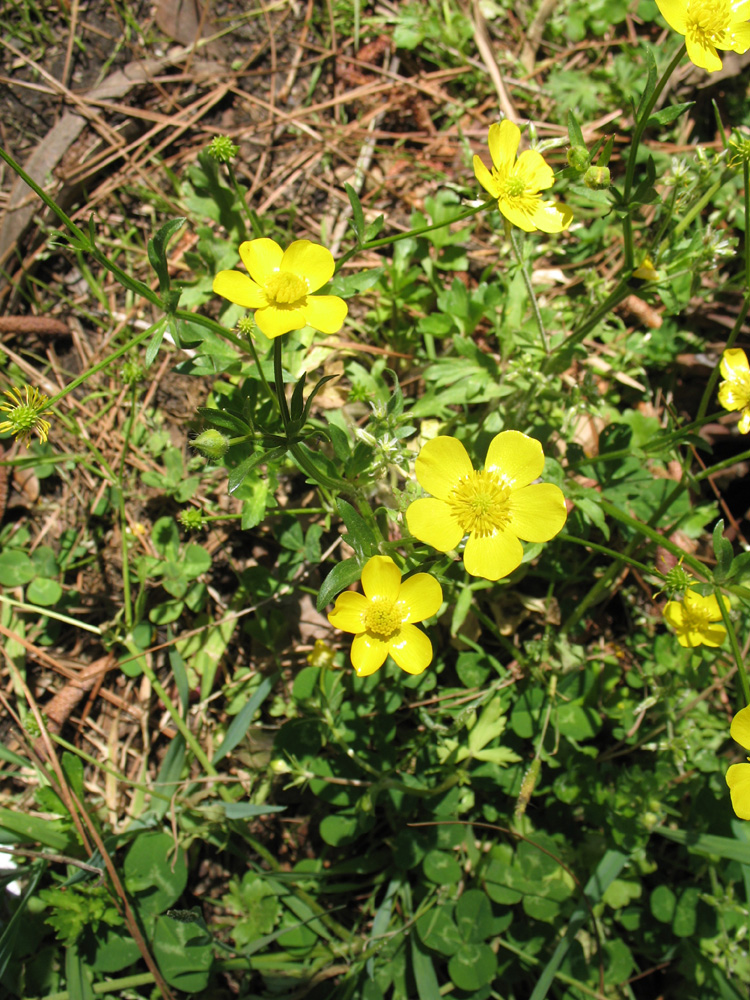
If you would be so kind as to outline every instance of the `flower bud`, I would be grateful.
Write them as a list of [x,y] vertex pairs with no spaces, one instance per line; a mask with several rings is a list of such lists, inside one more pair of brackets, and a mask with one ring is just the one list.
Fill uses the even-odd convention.
[[589,161],[589,155],[587,150],[584,146],[578,145],[574,145],[569,148],[567,152],[567,164],[579,173],[582,173],[588,169]]
[[216,429],[210,428],[201,434],[191,442],[192,446],[196,448],[212,460],[220,460],[226,453],[230,444],[230,440],[226,436]]
[[202,529],[204,523],[202,511],[195,507],[188,507],[178,513],[177,518],[180,524],[187,530],[196,531]]
[[210,156],[218,162],[229,162],[234,159],[239,151],[239,147],[232,142],[227,136],[216,136],[209,145],[207,150]]
[[608,167],[590,166],[586,172],[584,178],[584,182],[585,186],[592,190],[606,190],[610,185],[610,171]]

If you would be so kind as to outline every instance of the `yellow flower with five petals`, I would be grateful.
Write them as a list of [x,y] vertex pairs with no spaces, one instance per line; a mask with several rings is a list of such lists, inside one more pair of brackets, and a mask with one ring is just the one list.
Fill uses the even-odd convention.
[[[750,819],[750,763],[743,762],[731,765],[726,774],[726,781],[729,787],[733,809],[739,818],[746,820]],[[740,710],[733,718],[730,729],[731,738],[745,748],[750,748],[750,705]]]
[[336,628],[355,635],[351,649],[351,660],[358,676],[367,676],[378,670],[390,654],[400,668],[410,674],[421,674],[433,659],[431,640],[414,624],[436,615],[442,602],[442,590],[437,580],[429,574],[417,573],[402,582],[400,571],[392,559],[386,556],[372,556],[364,566],[361,578],[364,594],[348,591],[338,595],[333,611],[329,613],[328,620]]
[[542,201],[541,192],[554,184],[554,173],[538,151],[526,150],[516,159],[521,133],[517,125],[506,119],[499,123],[491,124],[488,135],[488,144],[493,166],[492,171],[488,170],[480,157],[475,154],[473,161],[474,172],[477,180],[498,202],[498,207],[503,216],[512,224],[527,232],[539,230],[548,233],[560,232],[569,226],[573,217],[570,208],[551,201]]
[[750,0],[657,0],[657,5],[662,15],[672,29],[684,36],[688,55],[693,64],[710,72],[721,70],[723,65],[716,49],[729,50],[742,54],[750,48]]
[[663,611],[663,617],[676,633],[679,644],[685,647],[693,648],[702,645],[717,647],[721,645],[726,635],[726,627],[722,624],[716,624],[722,620],[722,616],[717,599],[714,595],[703,596],[694,590],[687,589],[682,601],[669,601]]
[[721,359],[720,368],[721,373],[725,380],[719,384],[718,397],[721,406],[730,411],[741,411],[741,417],[738,426],[740,433],[745,434],[750,431],[750,367],[744,350],[733,348],[724,351]]
[[30,446],[32,435],[36,434],[42,444],[47,441],[50,423],[44,418],[51,415],[45,408],[49,398],[36,388],[25,385],[25,399],[20,388],[14,387],[3,392],[9,401],[3,401],[0,405],[0,411],[7,413],[8,417],[0,422],[0,433],[10,432],[17,441],[25,443],[26,447]]
[[443,552],[454,550],[465,535],[469,536],[464,549],[464,564],[468,574],[495,581],[512,573],[522,561],[523,549],[520,540],[545,543],[563,528],[567,515],[563,492],[553,484],[535,483],[543,471],[544,455],[539,441],[517,431],[503,431],[495,436],[489,446],[484,470],[476,472],[462,443],[454,437],[440,436],[426,442],[416,459],[415,472],[419,484],[433,496],[413,501],[405,513],[411,535]]
[[336,295],[312,295],[333,277],[335,266],[333,256],[327,248],[307,240],[294,241],[285,251],[273,240],[266,237],[243,242],[239,248],[240,257],[249,274],[236,270],[223,270],[216,275],[213,282],[214,292],[234,303],[255,310],[255,321],[262,332],[271,339],[308,325],[325,334],[337,333],[341,329],[348,311],[347,303]]

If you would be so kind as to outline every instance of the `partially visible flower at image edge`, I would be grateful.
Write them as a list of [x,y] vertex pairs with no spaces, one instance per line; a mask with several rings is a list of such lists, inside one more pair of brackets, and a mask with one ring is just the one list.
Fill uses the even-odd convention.
[[721,405],[729,411],[741,411],[741,415],[738,425],[739,432],[743,434],[750,432],[750,368],[744,349],[731,348],[723,352],[720,364],[720,371],[725,380],[719,384],[718,398]]
[[517,125],[507,119],[489,126],[488,143],[493,169],[489,170],[477,154],[473,159],[475,177],[491,196],[497,199],[500,212],[510,223],[527,232],[539,230],[548,233],[560,233],[572,223],[573,213],[568,207],[552,201],[542,201],[541,192],[554,184],[554,172],[537,150],[526,150],[516,159],[521,133]]
[[[745,820],[750,819],[750,763],[742,763],[730,765],[725,777],[730,790],[730,795],[733,808],[738,817]],[[750,746],[750,705],[740,710],[733,718],[730,729],[731,738],[747,750]]]
[[328,614],[328,621],[337,629],[354,634],[351,650],[351,660],[358,676],[367,676],[380,669],[389,654],[400,668],[410,674],[421,674],[433,659],[431,640],[414,624],[436,615],[442,602],[442,590],[437,580],[428,573],[417,573],[402,582],[400,571],[392,559],[386,556],[372,556],[364,566],[361,578],[364,594],[348,590],[337,597],[333,611]]
[[243,242],[239,248],[239,255],[249,274],[236,270],[223,270],[216,275],[213,282],[214,292],[234,303],[255,311],[255,321],[260,330],[271,339],[308,325],[325,334],[334,334],[340,330],[349,310],[343,299],[334,295],[311,295],[328,282],[334,274],[335,266],[333,256],[327,248],[307,240],[294,241],[285,251],[272,239],[262,238]]
[[10,402],[0,403],[0,410],[8,414],[8,418],[0,422],[0,433],[11,432],[16,440],[25,443],[28,448],[32,437],[35,433],[43,444],[47,441],[50,424],[44,417],[51,415],[50,411],[43,412],[49,398],[34,387],[25,386],[25,400],[21,389],[14,387],[3,392]]
[[682,601],[669,601],[664,608],[663,616],[668,625],[675,631],[679,644],[685,647],[693,648],[702,645],[717,647],[721,645],[726,635],[726,627],[722,624],[714,624],[721,621],[722,616],[717,599],[714,595],[702,596],[696,591],[688,589],[685,593]]
[[407,525],[413,536],[443,552],[456,548],[465,535],[469,535],[464,551],[464,564],[468,574],[495,581],[510,574],[520,565],[524,554],[520,539],[530,542],[545,542],[556,536],[565,524],[567,513],[563,492],[556,485],[533,482],[543,474],[544,456],[540,442],[518,431],[502,431],[489,444],[484,471],[475,471],[462,443],[453,437],[440,436],[426,442],[416,459],[415,472],[418,482],[431,497],[414,500],[406,510]]
[[750,0],[657,0],[657,5],[662,15],[672,29],[684,36],[688,55],[693,64],[709,72],[721,70],[723,65],[716,49],[744,54],[750,47]]

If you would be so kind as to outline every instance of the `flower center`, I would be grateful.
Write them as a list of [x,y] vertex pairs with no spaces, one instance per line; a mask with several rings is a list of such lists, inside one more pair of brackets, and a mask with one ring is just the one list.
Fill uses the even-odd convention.
[[688,607],[683,602],[683,630],[686,632],[702,632],[708,628],[711,620],[707,609],[702,607]]
[[453,516],[461,526],[464,532],[473,534],[479,537],[490,535],[507,527],[510,522],[510,505],[511,489],[494,471],[474,471],[460,481],[447,500]]
[[377,597],[372,600],[364,615],[364,622],[366,630],[378,638],[384,640],[390,639],[398,630],[402,624],[403,618],[392,601],[383,597]]
[[512,199],[521,197],[525,193],[527,185],[522,176],[512,174],[506,178],[504,185],[504,192],[506,197]]
[[723,41],[724,37],[730,26],[732,18],[731,0],[689,0],[687,7],[687,34],[699,45],[705,47],[714,43]]
[[308,290],[307,282],[295,274],[288,272],[276,272],[269,280],[265,287],[266,296],[274,305],[287,306],[296,304],[306,297]]

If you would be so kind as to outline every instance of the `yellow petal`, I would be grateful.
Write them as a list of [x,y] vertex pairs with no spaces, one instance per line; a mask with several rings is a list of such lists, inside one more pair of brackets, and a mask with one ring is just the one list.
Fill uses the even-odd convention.
[[659,9],[662,15],[670,27],[682,35],[686,35],[687,25],[687,5],[685,0],[656,0]]
[[498,202],[499,209],[506,219],[513,225],[525,232],[532,232],[537,229],[528,211],[524,210],[534,198],[540,203],[540,196],[528,196],[524,199],[523,208],[516,203],[505,198],[500,198]]
[[[731,34],[731,44],[725,47],[739,54],[744,54],[750,47],[750,24],[746,23],[737,23],[732,25]],[[745,22],[750,16],[750,11],[744,17]],[[742,6],[746,8],[750,5],[744,3]],[[717,44],[717,47],[723,48],[726,46]],[[739,11],[734,11],[735,17]]]
[[423,672],[432,660],[433,653],[431,642],[424,632],[410,624],[405,624],[388,644],[388,651],[400,668],[410,674],[419,674]]
[[345,301],[338,296],[328,295],[311,296],[307,297],[303,310],[307,324],[319,331],[326,334],[333,334],[339,332],[348,313],[348,307]]
[[544,456],[541,444],[538,440],[516,431],[504,431],[496,435],[489,444],[485,465],[485,470],[498,472],[510,487],[519,488],[526,486],[541,476],[544,465]]
[[750,368],[746,354],[744,350],[735,348],[731,348],[723,352],[720,364],[720,369],[722,376],[726,379],[743,381],[750,378]]
[[573,220],[572,210],[567,206],[555,201],[540,202],[530,219],[538,230],[550,234],[562,232],[570,226]]
[[527,150],[520,154],[514,173],[522,177],[528,189],[534,192],[538,192],[552,186],[554,182],[554,172],[537,150]]
[[563,492],[553,484],[544,483],[531,485],[512,492],[509,502],[509,530],[525,541],[534,542],[547,542],[561,531],[567,518],[567,512]]
[[734,411],[742,408],[745,396],[739,392],[737,383],[733,381],[727,381],[721,383],[717,394],[720,405],[729,411]]
[[471,475],[473,468],[465,448],[457,438],[446,436],[439,436],[426,442],[415,461],[415,474],[419,483],[426,492],[439,499],[447,499],[461,478]]
[[730,728],[730,732],[732,739],[746,749],[750,748],[750,706],[747,706],[736,713],[732,721]]
[[273,303],[255,312],[255,321],[262,332],[271,339],[275,338],[291,331],[303,328],[306,324],[305,316],[302,309],[281,308]]
[[683,610],[682,603],[678,601],[669,601],[666,605],[663,611],[663,616],[666,622],[673,628],[678,631],[682,628],[684,615]]
[[464,534],[464,530],[452,514],[449,505],[441,500],[429,498],[415,500],[406,510],[406,519],[409,530],[414,537],[442,552],[447,552],[457,547]]
[[474,155],[473,160],[473,166],[476,179],[485,190],[496,199],[499,195],[500,188],[491,173],[478,155]]
[[333,275],[335,267],[334,259],[330,251],[321,245],[313,243],[308,240],[299,240],[292,243],[284,253],[279,270],[283,272],[290,272],[304,278],[308,285],[308,291],[313,292],[329,281]]
[[731,800],[734,811],[740,819],[746,820],[750,819],[750,763],[739,763],[730,766],[726,774],[726,782],[729,787]]
[[747,434],[750,430],[750,407],[746,407],[743,411],[737,426],[740,434]]
[[725,626],[718,624],[708,626],[697,633],[690,633],[691,638],[695,638],[695,645],[705,645],[712,648],[720,647],[723,643],[726,636],[726,631]]
[[520,565],[523,557],[523,548],[515,535],[508,531],[499,531],[494,534],[480,538],[472,534],[467,541],[464,552],[464,565],[467,572],[471,575],[494,581],[509,575]]
[[213,291],[218,295],[225,298],[234,303],[250,309],[257,309],[266,305],[267,301],[266,297],[260,286],[244,273],[236,270],[222,270],[213,279]]
[[695,40],[692,33],[686,37],[687,54],[693,64],[709,72],[715,72],[722,69],[723,64],[716,51],[716,48],[708,40],[703,45]]
[[397,609],[403,612],[403,622],[408,623],[420,622],[435,615],[439,609],[442,602],[442,590],[437,580],[428,573],[419,573],[410,577],[402,583],[397,604]]
[[358,676],[367,676],[377,671],[383,664],[388,654],[388,643],[367,633],[363,633],[355,636],[352,645],[350,654],[352,663]]
[[265,286],[274,273],[278,270],[282,260],[283,252],[280,246],[273,240],[266,238],[261,238],[250,241],[244,241],[239,248],[240,256],[251,277],[261,286]]
[[514,163],[521,136],[520,130],[517,125],[505,118],[501,123],[491,125],[488,134],[488,144],[493,164],[498,173],[503,177],[508,175]]
[[387,556],[372,556],[362,569],[362,586],[367,599],[371,600],[377,597],[381,597],[393,602],[398,601],[401,584],[401,572],[391,558]]
[[328,614],[328,620],[333,627],[342,631],[356,634],[365,630],[364,617],[370,602],[360,593],[346,591],[337,597],[333,611]]

